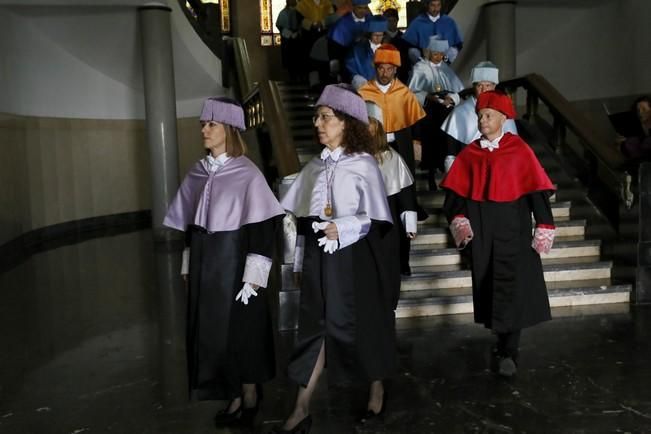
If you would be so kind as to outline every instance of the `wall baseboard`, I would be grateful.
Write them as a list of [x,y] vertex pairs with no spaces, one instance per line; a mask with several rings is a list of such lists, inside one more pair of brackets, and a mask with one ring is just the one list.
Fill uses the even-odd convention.
[[151,228],[151,210],[141,210],[131,212],[101,216],[66,222],[33,230],[23,234],[5,243],[0,246],[0,273],[6,272],[16,267],[34,255],[60,247],[79,243],[91,239],[117,235]]

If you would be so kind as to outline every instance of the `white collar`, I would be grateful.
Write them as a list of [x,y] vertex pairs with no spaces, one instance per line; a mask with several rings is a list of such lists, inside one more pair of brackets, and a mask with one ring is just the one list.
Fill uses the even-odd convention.
[[373,43],[369,40],[370,47],[375,54],[375,52],[377,49],[378,48],[382,45],[382,43],[378,44],[375,44]]
[[205,160],[208,170],[212,172],[216,171],[220,168],[224,166],[231,158],[225,151],[216,157],[213,157],[210,153],[206,155]]
[[365,16],[361,18],[357,18],[355,14],[351,12],[352,17],[355,23],[364,23],[366,18],[366,16]]
[[320,158],[325,161],[329,156],[333,161],[338,161],[338,160],[343,153],[344,149],[344,148],[340,146],[338,147],[332,151],[329,148],[325,147],[322,151],[320,157]]
[[493,150],[500,148],[499,147],[499,143],[503,136],[504,136],[504,131],[500,136],[495,139],[491,141],[487,139],[482,136],[482,138],[480,138],[480,145],[482,149],[488,149],[488,151],[493,152]]
[[441,67],[444,62],[442,61],[438,63],[435,63],[430,60],[427,61],[429,62],[431,66],[436,68]]
[[386,94],[393,83],[393,81],[385,85],[380,84],[377,80],[375,80],[376,86],[385,94]]
[[440,13],[435,16],[432,16],[428,13],[427,15],[430,20],[435,23],[435,22],[439,20],[440,16]]

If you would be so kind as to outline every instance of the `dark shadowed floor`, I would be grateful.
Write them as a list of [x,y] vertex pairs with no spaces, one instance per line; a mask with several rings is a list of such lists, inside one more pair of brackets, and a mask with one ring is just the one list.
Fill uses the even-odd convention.
[[[165,396],[166,384],[161,382],[154,310],[150,235],[147,231],[90,241],[41,254],[0,277],[1,300],[0,317],[0,434],[98,433],[159,434],[242,432],[246,430],[215,430],[211,416],[225,403],[215,402],[187,403],[184,396]],[[314,433],[577,433],[651,432],[651,308],[622,305],[554,310],[554,320],[523,332],[519,375],[510,381],[498,378],[488,371],[488,354],[493,341],[490,332],[473,323],[469,315],[398,321],[400,369],[387,384],[388,401],[383,423],[360,429],[354,423],[365,402],[365,385],[329,386],[324,376],[313,401]],[[295,388],[282,375],[265,386],[265,398],[253,432],[267,432],[289,412]],[[278,345],[280,373],[291,346],[292,334],[280,335]],[[185,375],[181,364],[167,381],[182,383]]]

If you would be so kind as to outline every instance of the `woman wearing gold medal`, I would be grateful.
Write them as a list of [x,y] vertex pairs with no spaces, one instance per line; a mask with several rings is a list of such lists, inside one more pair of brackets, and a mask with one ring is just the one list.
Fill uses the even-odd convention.
[[308,433],[312,422],[308,403],[322,371],[327,366],[329,382],[356,380],[367,383],[388,377],[396,365],[394,317],[387,309],[385,283],[389,277],[383,275],[391,268],[382,264],[381,239],[393,225],[383,181],[376,161],[372,155],[372,138],[368,130],[368,118],[364,101],[350,88],[343,85],[327,85],[316,104],[317,108],[313,121],[318,140],[325,148],[303,168],[281,202],[285,209],[297,217],[298,232],[294,271],[302,274],[300,290],[300,308],[297,339],[288,369],[289,377],[300,386],[293,412],[276,432]]

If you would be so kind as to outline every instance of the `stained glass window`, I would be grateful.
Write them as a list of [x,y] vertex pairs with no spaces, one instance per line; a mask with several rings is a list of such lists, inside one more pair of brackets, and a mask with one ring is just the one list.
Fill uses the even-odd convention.
[[[260,18],[261,40],[261,45],[265,46],[280,45],[280,35],[275,25],[278,15],[286,5],[286,0],[260,0]],[[405,28],[407,21],[406,4],[408,0],[371,0],[369,8],[373,14],[380,14],[385,10],[389,8],[397,9],[399,14],[399,28]],[[298,0],[301,1],[312,1],[310,0]]]

